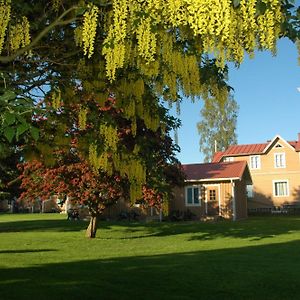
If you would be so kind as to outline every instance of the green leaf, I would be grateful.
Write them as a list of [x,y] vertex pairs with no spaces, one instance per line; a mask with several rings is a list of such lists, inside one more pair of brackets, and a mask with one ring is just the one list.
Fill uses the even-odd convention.
[[4,121],[8,126],[14,124],[16,119],[15,116],[15,114],[7,112],[8,113],[5,113],[4,117]]
[[240,0],[233,0],[233,4],[234,8],[238,7],[240,3]]
[[20,124],[17,128],[17,135],[16,133],[17,138],[29,129],[29,125],[27,123],[24,123]]
[[84,7],[80,7],[75,11],[75,15],[78,16],[82,16],[86,10],[86,8]]
[[256,5],[256,15],[258,16],[264,14],[267,8],[266,2],[265,4],[263,1],[258,1]]
[[20,123],[25,124],[28,126],[26,119],[24,118],[20,115],[16,115],[16,117]]
[[37,141],[39,137],[39,129],[35,127],[31,127],[30,130],[31,135],[35,141]]
[[15,135],[15,131],[14,128],[10,127],[8,127],[4,129],[4,135],[9,142],[10,143],[11,143]]
[[0,159],[5,159],[8,155],[9,157],[10,151],[10,149],[8,144],[6,143],[1,143],[0,141]]
[[0,101],[9,102],[9,100],[15,99],[16,98],[16,94],[12,91],[5,91],[4,94],[0,95]]

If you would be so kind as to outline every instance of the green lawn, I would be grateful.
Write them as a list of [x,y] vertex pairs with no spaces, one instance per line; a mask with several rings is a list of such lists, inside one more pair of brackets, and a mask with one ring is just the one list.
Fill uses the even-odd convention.
[[67,221],[65,216],[54,214],[21,214],[19,215],[0,215],[0,299],[155,299],[300,299],[300,217],[285,217],[251,218],[246,221],[234,222],[223,221],[216,223],[116,223],[102,222],[96,239],[90,240],[83,237],[87,223],[82,221]]

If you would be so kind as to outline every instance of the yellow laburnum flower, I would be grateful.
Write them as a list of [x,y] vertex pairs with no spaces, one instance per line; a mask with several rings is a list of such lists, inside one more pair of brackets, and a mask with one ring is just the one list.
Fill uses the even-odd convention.
[[98,12],[99,10],[97,6],[93,5],[88,5],[88,8],[83,17],[84,17],[82,31],[82,41],[84,53],[84,55],[87,55],[89,59],[92,55],[94,51],[94,40],[95,42],[97,24]]
[[88,112],[87,108],[81,108],[78,115],[78,125],[80,130],[84,130],[86,129],[87,115],[87,110]]
[[55,88],[53,92],[52,93],[51,97],[52,103],[52,107],[56,110],[60,108],[61,106],[61,92],[59,88]]
[[9,1],[1,0],[0,3],[0,54],[1,54],[3,47],[6,32],[10,18],[11,11],[11,7],[10,5],[11,1]]
[[156,51],[156,33],[152,32],[151,27],[151,20],[152,19],[148,18],[147,19],[143,19],[139,25],[136,31],[136,34],[138,42],[138,47],[139,55],[145,59],[147,63],[154,60],[154,55]]
[[10,50],[14,52],[15,51],[30,44],[30,35],[29,31],[30,27],[29,23],[26,17],[22,17],[22,20],[16,24],[10,26],[9,38],[10,44]]

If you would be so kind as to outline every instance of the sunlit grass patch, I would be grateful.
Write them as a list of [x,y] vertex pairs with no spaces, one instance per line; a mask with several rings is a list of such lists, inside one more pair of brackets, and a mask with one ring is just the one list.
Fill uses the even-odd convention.
[[100,222],[96,239],[85,239],[84,233],[88,223],[83,221],[68,221],[64,215],[50,214],[28,214],[26,215],[0,215],[0,283],[1,299],[153,299],[294,299],[300,296],[298,289],[300,281],[300,217],[283,217],[253,218],[238,222],[223,221],[215,223],[201,223],[197,222],[177,223]]

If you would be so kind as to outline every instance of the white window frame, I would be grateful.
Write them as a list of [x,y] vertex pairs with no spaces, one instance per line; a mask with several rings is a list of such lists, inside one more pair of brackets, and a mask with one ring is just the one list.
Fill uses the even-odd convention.
[[[273,196],[276,197],[289,197],[289,180],[287,179],[283,179],[281,180],[273,180]],[[282,195],[276,195],[276,189],[275,187],[276,183],[286,183],[286,194]]]
[[[201,186],[199,185],[190,185],[185,187],[185,205],[190,207],[193,206],[201,206],[202,199],[201,198]],[[192,203],[188,203],[188,189],[191,188],[193,189],[192,198],[193,196],[192,200]],[[194,189],[197,188],[198,188],[198,199],[199,203],[195,203],[194,194]]]
[[[284,152],[280,152],[278,153],[274,153],[274,167],[278,169],[279,168],[286,168],[286,156]],[[281,156],[283,157],[282,161],[281,159],[279,160],[278,161],[277,156]],[[283,164],[278,165],[277,162],[281,162]]]
[[234,161],[234,157],[225,157],[223,161],[226,162],[230,162]]
[[249,159],[250,161],[249,160],[249,165],[250,169],[254,170],[257,169],[261,169],[261,156],[259,155],[251,155]]
[[253,184],[247,184],[246,186],[246,190],[247,198],[251,198],[252,199],[254,195],[253,188]]

